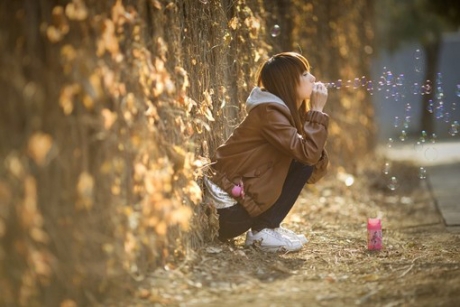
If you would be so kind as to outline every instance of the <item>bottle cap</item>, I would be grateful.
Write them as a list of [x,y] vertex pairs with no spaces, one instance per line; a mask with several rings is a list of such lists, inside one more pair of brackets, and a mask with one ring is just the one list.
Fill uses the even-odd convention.
[[370,230],[374,230],[381,229],[381,219],[377,218],[370,218],[368,219],[367,228]]

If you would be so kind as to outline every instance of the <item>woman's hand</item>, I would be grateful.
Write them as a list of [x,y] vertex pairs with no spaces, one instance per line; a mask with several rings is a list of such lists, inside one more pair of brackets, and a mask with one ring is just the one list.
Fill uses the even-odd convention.
[[311,110],[319,111],[322,112],[325,105],[327,101],[328,94],[328,90],[324,84],[320,82],[316,82],[313,86],[313,90],[311,95],[310,102]]

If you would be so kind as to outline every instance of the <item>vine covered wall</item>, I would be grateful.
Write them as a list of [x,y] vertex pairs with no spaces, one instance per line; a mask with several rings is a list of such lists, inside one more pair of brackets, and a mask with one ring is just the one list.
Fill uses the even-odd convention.
[[[368,74],[367,58],[372,49],[371,1],[335,1],[187,0],[109,0],[32,0],[12,1],[2,0],[0,4],[0,91],[2,98],[0,115],[0,304],[8,306],[82,306],[100,301],[105,296],[130,290],[130,284],[145,277],[145,273],[174,259],[187,257],[191,250],[211,239],[215,228],[212,210],[202,202],[200,181],[203,167],[215,148],[223,142],[246,114],[244,102],[254,83],[255,73],[261,62],[276,52],[292,50],[302,52],[310,61],[318,80],[346,79]],[[352,167],[357,162],[355,152],[366,152],[372,149],[373,125],[372,107],[363,94],[344,91],[330,94],[329,112],[332,119],[328,146],[334,166]]]

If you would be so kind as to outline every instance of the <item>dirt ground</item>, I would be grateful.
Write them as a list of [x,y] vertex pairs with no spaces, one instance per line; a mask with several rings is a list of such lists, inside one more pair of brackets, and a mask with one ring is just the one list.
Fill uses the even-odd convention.
[[[460,234],[446,231],[425,179],[419,179],[417,166],[401,164],[392,166],[392,174],[384,175],[379,168],[357,170],[355,178],[341,171],[338,176],[327,177],[318,184],[307,187],[283,225],[308,237],[309,242],[301,251],[293,253],[266,253],[255,247],[244,247],[244,235],[229,243],[211,242],[199,250],[189,253],[186,259],[179,260],[153,272],[148,273],[128,302],[121,302],[112,306],[321,306],[460,306]],[[367,251],[366,218],[379,216],[382,220],[384,249],[377,252]],[[394,176],[398,181],[396,185],[388,185],[388,180]]]

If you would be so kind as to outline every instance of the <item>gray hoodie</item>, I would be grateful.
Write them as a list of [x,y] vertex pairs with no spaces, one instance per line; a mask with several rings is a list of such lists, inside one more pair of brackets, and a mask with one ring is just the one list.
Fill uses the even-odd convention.
[[286,107],[287,108],[286,104],[282,101],[282,99],[275,95],[265,90],[263,90],[259,87],[254,87],[246,101],[246,104],[247,112],[251,111],[255,106],[265,103],[277,103]]

